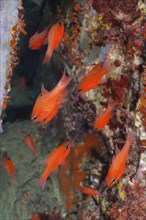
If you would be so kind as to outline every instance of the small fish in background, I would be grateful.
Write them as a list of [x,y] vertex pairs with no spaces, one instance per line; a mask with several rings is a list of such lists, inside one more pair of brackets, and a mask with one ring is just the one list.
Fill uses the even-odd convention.
[[108,105],[107,109],[98,115],[96,117],[94,124],[94,129],[95,131],[99,131],[103,129],[105,126],[106,125],[107,125],[112,115],[112,112],[115,106],[118,104],[116,100],[115,102],[111,97],[108,99]]
[[38,216],[40,215],[34,214],[33,214],[31,218],[31,220],[40,220],[42,219]]
[[44,29],[45,30],[39,33],[38,31],[30,38],[29,43],[29,48],[32,50],[37,50],[41,48],[43,44],[47,43],[46,42],[47,36],[50,28],[48,27],[47,27]]
[[46,165],[46,167],[39,180],[38,181],[38,185],[41,186],[41,187],[43,190],[46,184],[46,181],[51,172],[57,168],[64,160],[68,155],[70,151],[71,147],[71,143],[69,142],[64,142],[64,143],[51,152],[45,161]]
[[32,139],[31,135],[26,135],[23,140],[28,148],[32,151],[32,155],[35,156],[35,144],[33,138]]
[[18,85],[20,89],[23,89],[25,87],[26,83],[26,77],[25,76],[21,76],[19,79]]
[[33,108],[32,115],[31,117],[33,122],[40,122],[41,124],[45,124],[47,123],[54,118],[61,106],[66,100],[67,94],[66,90],[65,90],[72,78],[65,75],[65,70],[64,73],[62,77],[58,83],[55,87],[55,88],[50,91],[47,91],[44,87],[44,85],[42,85],[41,93],[37,98]]
[[4,153],[3,158],[3,166],[6,170],[10,176],[14,178],[15,176],[15,169],[14,162],[9,158],[7,153]]
[[99,196],[102,194],[100,192],[91,187],[87,186],[81,186],[81,189],[80,190],[85,194],[89,196]]
[[62,22],[58,22],[52,26],[48,34],[48,46],[43,62],[43,64],[47,64],[47,66],[50,62],[54,49],[56,49],[59,45],[63,37],[64,31],[64,23]]
[[110,187],[116,184],[117,182],[121,177],[124,172],[126,162],[130,148],[135,139],[135,134],[133,133],[128,133],[128,134],[125,145],[123,147],[120,151],[116,145],[116,155],[113,157],[112,162],[108,171],[108,173],[106,179],[106,183],[108,187]]
[[107,61],[105,63],[101,62],[99,63],[90,71],[83,77],[81,81],[78,85],[78,90],[80,94],[81,92],[81,94],[86,92],[90,90],[95,88],[99,83],[100,85],[103,76],[113,70],[113,66]]

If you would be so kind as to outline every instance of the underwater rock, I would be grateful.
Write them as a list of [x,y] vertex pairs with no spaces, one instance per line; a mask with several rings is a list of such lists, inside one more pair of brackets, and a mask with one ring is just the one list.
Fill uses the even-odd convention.
[[[14,66],[16,66],[17,62],[18,62],[16,54],[16,46],[20,32],[21,31],[23,31],[23,27],[24,25],[23,21],[23,17],[20,17],[19,13],[22,9],[22,2],[17,0],[7,0],[9,1],[2,0],[0,3],[1,10],[0,11],[1,17],[0,32],[2,37],[1,38],[1,49],[0,47],[1,53],[1,63],[0,84],[0,118],[1,116],[3,107],[4,97],[8,97],[7,96],[10,90],[10,81],[12,74]],[[2,120],[0,120],[0,132],[1,134],[2,130],[1,126]]]
[[[30,219],[33,212],[34,213],[47,213],[51,210],[55,209],[59,211],[62,216],[65,212],[64,205],[64,201],[62,193],[58,190],[59,188],[57,176],[51,174],[48,181],[45,190],[43,190],[37,185],[37,181],[39,178],[44,168],[44,166],[40,164],[40,159],[45,159],[49,151],[50,151],[59,144],[59,140],[54,138],[50,132],[47,139],[45,139],[44,131],[38,126],[28,121],[24,121],[20,122],[15,122],[11,124],[4,126],[4,131],[1,143],[0,155],[2,156],[5,151],[11,158],[15,165],[15,178],[10,177],[2,167],[1,172],[1,186],[0,190],[1,198],[1,219]],[[34,140],[35,144],[35,157],[32,155],[30,150],[26,146],[23,140],[26,134],[31,134]],[[41,141],[40,136],[42,139]]]

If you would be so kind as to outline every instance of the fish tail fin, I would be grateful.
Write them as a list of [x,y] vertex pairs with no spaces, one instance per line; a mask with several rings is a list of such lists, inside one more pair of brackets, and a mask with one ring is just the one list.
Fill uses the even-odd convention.
[[40,160],[40,162],[39,163],[44,165],[45,164],[46,165],[48,161],[48,159],[44,159],[46,160]]
[[46,183],[46,179],[42,177],[41,176],[37,182],[37,186],[38,184],[43,190],[45,187]]
[[39,31],[35,32],[35,34],[30,38],[29,43],[29,48],[32,50],[34,50],[35,47],[34,46],[35,41],[38,40],[39,33],[37,32]]
[[60,95],[59,100],[59,104],[63,104],[63,103],[67,102],[67,97],[69,93],[68,94],[68,90],[64,90],[62,94]]
[[112,109],[119,103],[111,97],[109,97],[108,100],[108,107],[110,107]]
[[131,132],[132,133],[128,132],[127,141],[131,143],[131,145],[134,141],[135,140],[135,136],[136,136],[134,132],[133,133]]
[[59,82],[59,86],[64,87],[62,88],[66,88],[69,83],[72,79],[72,77],[69,77],[65,75],[65,69],[62,77]]
[[97,190],[95,190],[96,194],[96,195],[101,196],[102,196],[102,193]]
[[52,51],[50,51],[46,53],[45,56],[43,60],[43,64],[49,65],[52,55]]
[[34,149],[32,152],[33,157],[37,156],[36,155]]

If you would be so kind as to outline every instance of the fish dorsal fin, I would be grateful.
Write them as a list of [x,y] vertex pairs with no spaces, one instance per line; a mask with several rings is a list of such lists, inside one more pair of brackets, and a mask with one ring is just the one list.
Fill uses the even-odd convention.
[[117,144],[116,143],[115,150],[116,156],[120,151],[120,149],[119,149]]
[[117,144],[116,143],[115,150],[115,154],[112,158],[112,164],[115,160],[116,156],[120,153],[120,149],[119,149]]
[[43,83],[42,82],[41,93],[43,95],[47,93],[49,93],[45,88]]
[[59,99],[59,104],[63,104],[63,103],[67,102],[68,91],[66,90],[64,90],[60,96]]
[[47,165],[50,161],[51,155],[52,154],[48,155],[46,159],[40,161],[40,165],[41,164]]
[[43,45],[47,45],[48,43],[48,37],[46,37],[43,43]]

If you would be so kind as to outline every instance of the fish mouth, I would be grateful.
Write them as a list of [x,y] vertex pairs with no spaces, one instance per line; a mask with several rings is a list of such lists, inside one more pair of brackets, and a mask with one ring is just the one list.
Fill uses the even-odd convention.
[[43,124],[47,124],[46,123],[47,118],[45,118],[39,123]]

